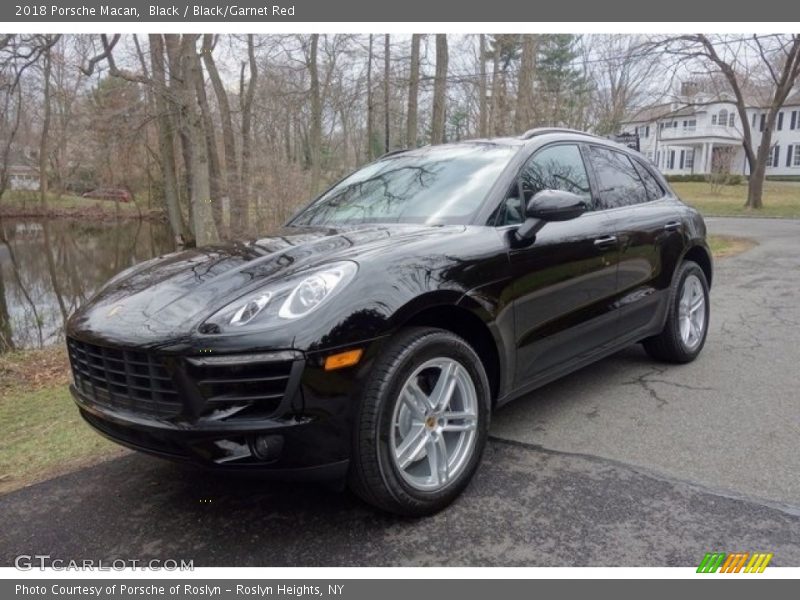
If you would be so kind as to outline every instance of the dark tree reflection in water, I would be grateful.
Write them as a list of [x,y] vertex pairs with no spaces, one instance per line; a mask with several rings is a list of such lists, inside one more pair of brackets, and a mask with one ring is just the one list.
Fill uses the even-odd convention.
[[139,262],[174,250],[168,227],[162,223],[131,220],[108,222],[87,222],[58,219],[0,219],[0,352],[16,349],[37,348],[62,341],[64,320],[106,281],[120,271]]

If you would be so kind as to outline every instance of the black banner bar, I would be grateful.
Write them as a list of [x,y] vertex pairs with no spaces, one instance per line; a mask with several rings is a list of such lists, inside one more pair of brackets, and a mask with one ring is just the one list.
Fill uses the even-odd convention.
[[53,0],[36,2],[13,0],[0,3],[0,23],[80,21],[87,22],[388,22],[637,22],[692,21],[714,23],[721,22],[762,22],[775,21],[783,23],[800,20],[800,3],[781,0],[763,0],[755,7],[749,3],[726,3],[723,11],[719,2],[709,0],[674,0],[665,3],[622,0],[554,2],[507,0],[493,0],[489,2],[470,0],[432,2],[428,0],[404,0],[400,2],[381,2],[373,0],[280,0],[276,2],[265,0],[176,0],[157,3],[146,3],[135,0]]

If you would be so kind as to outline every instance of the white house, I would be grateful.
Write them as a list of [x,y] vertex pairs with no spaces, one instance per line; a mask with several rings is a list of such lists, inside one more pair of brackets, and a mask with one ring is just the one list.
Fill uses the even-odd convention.
[[[632,113],[622,125],[622,133],[638,133],[641,152],[666,175],[708,174],[715,168],[747,176],[749,169],[743,147],[743,137],[739,114],[731,98],[696,93],[680,102],[652,106]],[[800,90],[788,97],[778,116],[771,142],[771,152],[767,176],[800,176]],[[760,143],[767,110],[754,104],[746,109],[756,148]]]
[[17,190],[34,191],[39,190],[40,180],[37,170],[27,165],[9,165],[8,170],[8,185],[10,190]]

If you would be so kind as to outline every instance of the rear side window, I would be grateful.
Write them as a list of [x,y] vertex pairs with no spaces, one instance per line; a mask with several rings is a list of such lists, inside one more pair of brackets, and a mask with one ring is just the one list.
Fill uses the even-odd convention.
[[601,210],[642,203],[648,201],[648,193],[634,166],[631,161],[625,154],[612,150],[592,146],[589,150],[590,161],[598,179],[598,196]]
[[658,181],[646,167],[634,159],[633,163],[646,189],[648,200],[655,200],[663,197],[665,193]]

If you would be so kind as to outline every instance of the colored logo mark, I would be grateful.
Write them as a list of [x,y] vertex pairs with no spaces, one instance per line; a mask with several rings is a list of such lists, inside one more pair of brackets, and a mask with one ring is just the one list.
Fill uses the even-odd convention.
[[773,553],[745,553],[706,553],[703,559],[697,569],[696,573],[737,573],[741,572],[748,573],[763,573],[766,568],[773,557]]

